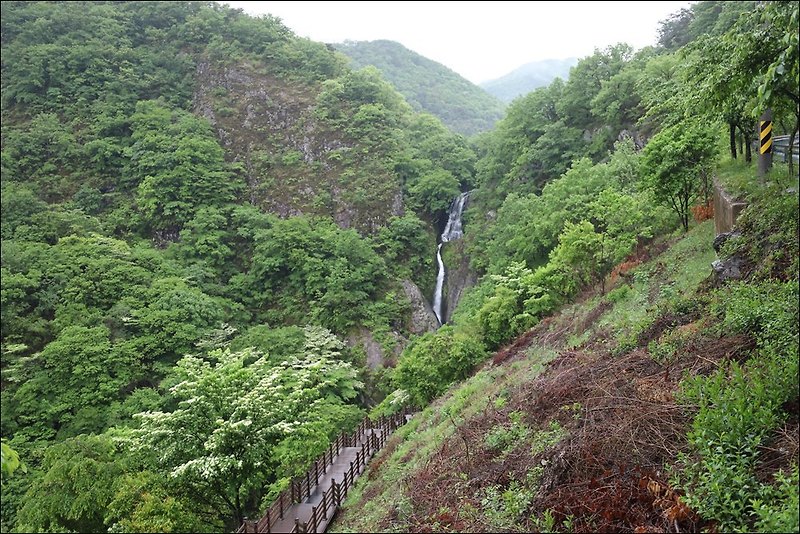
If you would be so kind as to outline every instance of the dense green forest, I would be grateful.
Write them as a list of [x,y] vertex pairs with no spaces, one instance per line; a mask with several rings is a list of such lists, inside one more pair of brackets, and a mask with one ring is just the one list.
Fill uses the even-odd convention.
[[337,49],[349,57],[354,68],[373,66],[380,70],[383,75],[406,99],[415,110],[432,114],[455,132],[468,136],[490,130],[503,115],[505,105],[490,94],[478,87],[443,65],[422,56],[393,41],[380,40],[372,41],[347,42],[335,45]]
[[[569,75],[515,100],[493,130],[466,139],[398,93],[374,67],[352,70],[344,54],[297,36],[271,15],[256,18],[212,2],[2,2],[2,439],[2,531],[141,532],[234,530],[244,517],[255,517],[344,429],[351,429],[362,417],[425,407],[505,347],[587,291],[623,303],[637,288],[607,291],[648,248],[701,229],[713,176],[722,179],[726,165],[747,170],[755,116],[772,107],[777,133],[795,132],[799,125],[797,3],[699,2],[661,23],[659,46],[636,51],[622,42],[580,60]],[[797,530],[797,450],[773,479],[757,478],[760,449],[796,410],[798,261],[796,171],[777,165],[768,188],[742,187],[760,208],[740,225],[747,238],[726,243],[722,253],[750,258],[749,278],[709,296],[687,297],[678,291],[682,278],[651,290],[672,315],[709,313],[711,332],[734,331],[753,340],[740,357],[680,384],[687,411],[681,455],[660,459],[693,512],[721,530]],[[445,246],[448,267],[463,263],[480,281],[464,295],[449,324],[433,331],[413,319],[424,311],[414,295],[432,293],[436,244],[453,197],[473,189],[463,240]],[[500,478],[501,483],[479,503],[494,529],[551,530],[570,526],[532,522],[544,501],[514,500],[529,479]],[[517,415],[485,438],[495,457],[530,434]],[[618,335],[624,357],[665,309],[650,309]],[[678,332],[650,348],[655,359],[687,342]],[[368,360],[366,337],[380,348],[378,366]],[[569,435],[552,425],[548,447]],[[440,522],[418,527],[460,529]]]
[[525,64],[509,73],[498,78],[480,83],[480,85],[485,91],[493,95],[503,102],[509,102],[538,88],[550,85],[555,78],[568,79],[570,70],[578,63],[578,58],[568,58],[563,60],[553,59],[536,61]]
[[[151,530],[228,528],[253,511],[327,445],[327,439],[357,420],[380,389],[358,343],[342,344],[341,340],[367,336],[388,355],[402,348],[415,327],[403,282],[413,280],[430,291],[436,227],[455,194],[471,185],[475,155],[464,140],[431,116],[417,114],[374,69],[350,70],[342,56],[323,45],[298,38],[273,17],[254,18],[214,3],[2,2],[2,436],[23,461],[28,473],[3,482],[3,530]],[[166,431],[198,437],[198,441],[161,456],[145,443],[164,440]],[[248,461],[239,456],[242,444],[254,431],[262,441]],[[267,381],[303,391],[296,397],[262,385]],[[203,406],[195,426],[178,413]],[[275,403],[268,415],[256,402]]]

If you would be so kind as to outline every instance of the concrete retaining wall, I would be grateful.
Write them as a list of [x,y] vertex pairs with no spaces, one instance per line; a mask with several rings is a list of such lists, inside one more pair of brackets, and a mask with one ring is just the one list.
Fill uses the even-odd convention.
[[730,232],[733,228],[738,217],[741,212],[748,204],[747,202],[736,198],[726,191],[722,185],[715,179],[713,190],[714,216],[716,234]]

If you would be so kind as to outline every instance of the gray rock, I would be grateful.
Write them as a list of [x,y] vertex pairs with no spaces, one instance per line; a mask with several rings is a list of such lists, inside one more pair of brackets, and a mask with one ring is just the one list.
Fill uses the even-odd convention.
[[732,238],[737,238],[741,237],[741,234],[737,232],[724,232],[719,234],[714,238],[713,245],[714,250],[719,253],[721,249],[725,242]]
[[717,260],[712,263],[712,269],[713,269],[718,282],[723,282],[729,280],[737,280],[741,279],[743,275],[742,272],[744,262],[739,256],[733,256],[724,260]]
[[360,327],[346,337],[346,342],[350,347],[361,346],[364,350],[366,354],[366,366],[372,370],[383,364],[384,358],[383,350],[380,344],[376,342],[371,332],[364,327]]
[[463,242],[457,240],[454,244],[456,253],[454,255],[457,259],[457,264],[453,266],[447,265],[447,276],[445,280],[445,307],[444,314],[445,322],[450,320],[465,290],[473,286],[477,283],[477,274],[470,268],[469,261],[469,257],[463,252]]
[[413,334],[423,334],[427,332],[436,330],[440,325],[430,305],[424,297],[419,287],[410,280],[405,279],[401,283],[403,290],[411,305],[412,310],[409,331]]
[[408,343],[408,340],[395,331],[389,332],[387,334],[391,340],[389,344],[392,345],[388,353],[381,344],[377,342],[371,331],[364,327],[358,327],[352,331],[346,336],[345,341],[349,347],[362,347],[366,356],[366,366],[370,369],[375,369],[379,367],[393,366]]

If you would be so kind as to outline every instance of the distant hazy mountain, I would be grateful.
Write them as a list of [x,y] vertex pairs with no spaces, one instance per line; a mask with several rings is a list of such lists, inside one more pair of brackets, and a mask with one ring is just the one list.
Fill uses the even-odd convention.
[[455,132],[470,135],[491,129],[504,113],[504,104],[493,96],[445,66],[422,56],[393,41],[378,40],[356,42],[348,41],[333,46],[347,56],[352,60],[352,66],[357,69],[371,64],[381,70],[386,80],[393,84],[396,88],[416,110],[424,111],[436,116]]
[[497,79],[481,83],[481,87],[504,102],[510,102],[516,97],[527,93],[539,87],[548,85],[557,77],[567,80],[570,68],[578,63],[578,58],[568,58],[566,59],[549,59],[528,63]]

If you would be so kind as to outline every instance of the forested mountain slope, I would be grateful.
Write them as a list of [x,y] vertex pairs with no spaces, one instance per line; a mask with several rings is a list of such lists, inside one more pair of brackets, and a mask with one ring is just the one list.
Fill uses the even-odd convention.
[[[797,418],[798,220],[796,170],[780,164],[762,181],[740,156],[764,107],[774,110],[776,134],[792,133],[799,123],[797,3],[699,2],[662,24],[660,46],[635,53],[622,43],[580,59],[569,77],[517,99],[495,129],[465,141],[430,114],[417,114],[374,67],[353,71],[340,53],[296,36],[278,21],[203,2],[2,2],[2,204],[0,213],[2,308],[2,531],[220,532],[237,529],[244,517],[255,518],[338,436],[363,418],[413,409],[422,414],[393,441],[347,505],[341,528],[360,530],[797,530]],[[434,284],[437,241],[453,198],[471,190],[462,239],[440,244],[451,291],[466,291],[445,325],[418,320]],[[708,213],[714,177],[752,203],[720,250],[723,272],[739,271],[739,280],[707,280],[713,235]]]
[[[142,531],[184,528],[215,531],[232,525],[328,444],[326,439],[360,418],[362,409],[378,395],[363,346],[377,352],[377,362],[396,357],[410,336],[432,326],[412,321],[412,306],[433,284],[436,227],[454,196],[472,183],[475,156],[464,140],[429,115],[417,115],[375,69],[351,70],[342,56],[323,45],[299,38],[273,17],[252,18],[237,10],[206,2],[2,2],[2,435],[29,470],[3,484],[3,529],[102,531],[110,527]],[[238,451],[251,431],[262,436],[245,461]],[[183,414],[187,419],[132,417],[141,413]],[[171,432],[196,436],[198,441],[166,438]],[[192,415],[190,403],[202,396],[202,410]],[[162,508],[146,515],[153,497]],[[171,386],[193,383],[190,393]]]
[[415,110],[429,113],[437,117],[455,132],[468,136],[490,130],[503,115],[504,105],[490,94],[465,79],[445,66],[422,56],[393,41],[379,40],[373,41],[346,42],[335,45],[336,49],[348,56],[355,69],[370,65],[379,69],[383,75],[406,99]]

